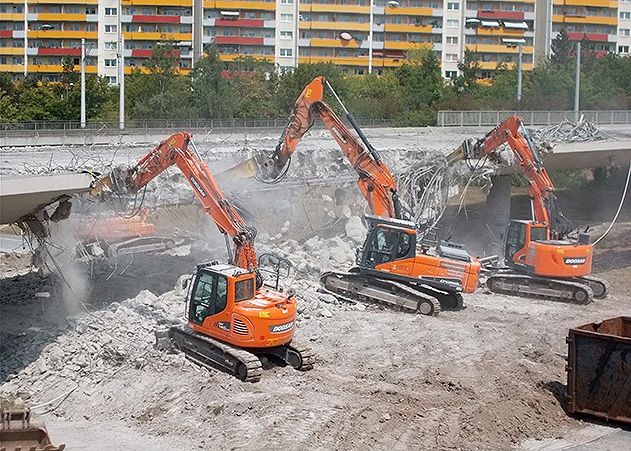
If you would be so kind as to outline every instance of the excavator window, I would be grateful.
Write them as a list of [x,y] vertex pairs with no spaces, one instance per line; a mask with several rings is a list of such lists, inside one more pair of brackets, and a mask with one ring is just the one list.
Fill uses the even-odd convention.
[[511,260],[514,254],[520,250],[525,246],[526,238],[526,224],[521,222],[511,222],[508,227],[506,238],[505,249],[505,259]]
[[221,312],[226,308],[227,300],[227,281],[224,276],[217,274],[201,272],[196,281],[191,300],[189,315],[189,319],[195,323],[202,324],[205,318]]
[[544,227],[531,227],[530,232],[531,237],[530,238],[531,241],[546,241],[548,238],[547,229],[544,225]]
[[237,281],[235,284],[235,301],[237,302],[254,298],[254,279],[247,279],[245,280]]
[[400,231],[387,229],[380,227],[376,227],[371,232],[368,251],[365,255],[366,258],[364,264],[370,267],[374,267],[380,264],[402,258],[407,257],[410,251],[412,244],[412,237],[406,233]]

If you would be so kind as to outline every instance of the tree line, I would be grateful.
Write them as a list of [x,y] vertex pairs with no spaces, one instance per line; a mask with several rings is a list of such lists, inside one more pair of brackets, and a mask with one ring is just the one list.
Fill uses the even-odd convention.
[[[454,80],[444,80],[441,75],[440,64],[435,52],[425,48],[410,50],[403,64],[380,75],[347,75],[332,63],[301,64],[292,71],[278,73],[271,63],[244,56],[232,62],[221,62],[216,48],[211,45],[189,74],[183,75],[179,67],[179,59],[170,43],[158,44],[142,70],[136,69],[125,79],[126,119],[201,119],[272,118],[286,117],[303,88],[317,75],[326,76],[354,116],[361,118],[390,119],[400,126],[434,125],[437,110],[531,110],[566,110],[573,108],[575,60],[574,46],[562,32],[553,43],[554,53],[550,59],[533,70],[523,72],[522,101],[516,101],[517,70],[500,64],[491,82],[480,81],[481,71],[474,54],[467,51],[459,66],[459,74]],[[79,75],[70,60],[63,62],[64,69],[59,82],[42,84],[33,77],[14,82],[5,74],[0,74],[0,123],[42,120],[78,120],[80,116],[80,96]],[[631,59],[613,55],[598,57],[585,45],[581,57],[581,109],[631,109]],[[86,80],[87,117],[89,121],[116,121],[118,117],[118,89],[96,75],[87,75]]]

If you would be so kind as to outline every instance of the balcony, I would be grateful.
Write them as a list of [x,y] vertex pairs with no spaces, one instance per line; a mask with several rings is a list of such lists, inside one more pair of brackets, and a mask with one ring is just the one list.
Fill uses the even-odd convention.
[[344,48],[360,48],[360,42],[354,39],[349,41],[345,41],[341,39],[324,39],[312,38],[310,45],[313,47],[330,47],[339,48],[337,47]]
[[415,49],[428,48],[432,48],[432,43],[411,42],[395,41],[387,41],[383,44],[385,49],[395,49],[404,50]]
[[233,19],[235,20],[227,19],[221,19],[217,18],[219,19],[215,19],[215,26],[220,27],[240,27],[259,28],[263,28],[265,24],[264,20],[254,19]]
[[157,41],[162,40],[185,41],[190,41],[192,38],[192,33],[180,33],[158,32],[124,32],[125,40],[144,40]]
[[[192,0],[121,0],[123,6],[163,6],[186,7],[192,7]],[[66,2],[71,3],[76,3],[72,0],[65,0]],[[98,0],[97,0],[93,3],[98,3]],[[78,2],[78,0],[75,1]]]
[[66,48],[62,47],[58,48],[44,47],[39,47],[37,50],[37,55],[43,55],[66,56],[81,56],[81,48]]
[[319,21],[315,22],[299,22],[299,29],[321,29],[325,30],[348,31],[369,31],[369,23],[345,22],[337,22],[333,21],[329,22]]
[[489,10],[478,10],[477,14],[477,18],[482,19],[505,19],[519,21],[523,21],[525,17],[525,13],[520,11],[511,11]]
[[97,40],[97,31],[86,31],[80,30],[76,31],[56,30],[28,30],[28,38],[51,39],[79,39],[81,38]]
[[264,45],[264,37],[236,36],[215,36],[214,40],[216,44],[220,45],[223,44],[232,44],[255,45]]
[[[518,54],[518,47],[509,47],[503,44],[467,44],[466,49],[474,52],[481,53],[499,53]],[[532,46],[523,46],[522,50],[524,54],[532,54],[534,49]]]
[[559,6],[565,6],[563,5],[572,6],[577,6],[596,7],[609,8],[616,9],[618,6],[618,2],[609,0],[553,0],[553,4]]
[[370,10],[369,6],[357,6],[334,4],[307,4],[301,3],[299,8],[300,12],[332,12],[352,14],[369,14]]
[[222,10],[261,10],[274,11],[276,8],[276,2],[250,1],[204,1],[204,8],[218,9]]
[[16,47],[0,47],[0,54],[5,55],[23,55],[24,53],[24,48]]
[[423,16],[432,17],[433,13],[433,9],[425,7],[403,7],[391,8],[387,7],[385,10],[385,15],[404,15]]
[[384,32],[397,32],[420,33],[432,33],[433,29],[432,25],[426,25],[404,24],[395,24],[387,23],[384,27]]
[[[508,62],[488,61],[490,62],[482,61],[478,61],[478,66],[479,64],[480,69],[487,70],[496,70],[499,63],[503,65],[509,69],[514,69],[518,63],[512,62]],[[522,70],[532,70],[533,66],[532,63],[522,63]]]
[[605,33],[594,33],[572,32],[568,32],[568,36],[569,40],[574,41],[580,41],[584,39],[594,42],[609,42],[609,35]]
[[561,15],[557,14],[553,16],[553,23],[568,23],[591,24],[599,24],[604,25],[617,26],[618,21],[618,17],[590,16],[581,16]]
[[158,15],[133,15],[130,20],[134,23],[180,23],[180,16]]
[[60,21],[73,21],[86,22],[86,14],[79,14],[57,13],[41,13],[36,15],[35,21],[44,21],[48,22],[53,21],[51,22]]
[[274,55],[253,54],[249,54],[233,53],[235,54],[219,53],[219,57],[221,61],[234,61],[239,58],[250,57],[257,59],[269,61],[274,62]]

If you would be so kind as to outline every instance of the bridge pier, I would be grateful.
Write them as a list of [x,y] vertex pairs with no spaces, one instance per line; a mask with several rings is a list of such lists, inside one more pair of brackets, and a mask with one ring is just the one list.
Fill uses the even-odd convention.
[[486,199],[487,218],[486,225],[490,244],[487,250],[487,254],[494,254],[501,255],[505,231],[510,219],[511,187],[512,175],[497,175],[491,177],[492,187]]

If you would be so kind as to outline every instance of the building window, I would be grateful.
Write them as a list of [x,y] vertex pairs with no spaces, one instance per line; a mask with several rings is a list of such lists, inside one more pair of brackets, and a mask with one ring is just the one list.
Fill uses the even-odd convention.
[[108,33],[116,33],[117,31],[117,25],[105,25],[105,32]]
[[446,55],[445,53],[445,60],[453,62],[458,61],[458,55],[456,54],[451,53],[447,53]]
[[116,16],[117,14],[117,8],[105,8],[105,16]]
[[105,49],[108,50],[117,50],[117,42],[113,41],[107,41],[109,42],[105,42]]
[[116,67],[117,63],[116,59],[106,59],[104,60],[105,64],[105,67]]
[[457,2],[448,2],[447,5],[447,9],[450,10],[459,10],[459,3]]
[[631,29],[622,29],[622,27],[619,31],[619,35],[621,36],[628,37],[631,35]]
[[454,36],[447,36],[446,39],[446,43],[449,44],[458,44],[458,37]]
[[282,13],[281,16],[281,22],[293,22],[293,14],[289,13]]
[[113,85],[117,84],[117,77],[115,76],[107,76],[106,79],[109,85]]
[[289,40],[293,38],[293,32],[291,31],[280,31],[280,39],[287,40]]
[[620,11],[619,15],[620,19],[627,20],[631,20],[631,12]]
[[293,4],[293,0],[281,0],[281,4]]
[[629,53],[629,46],[625,45],[626,46],[620,45],[618,48],[618,52],[621,53]]
[[281,48],[280,51],[280,56],[283,57],[289,57],[293,56],[293,49]]
[[448,19],[446,22],[446,28],[458,28],[459,24],[459,21],[456,19]]

